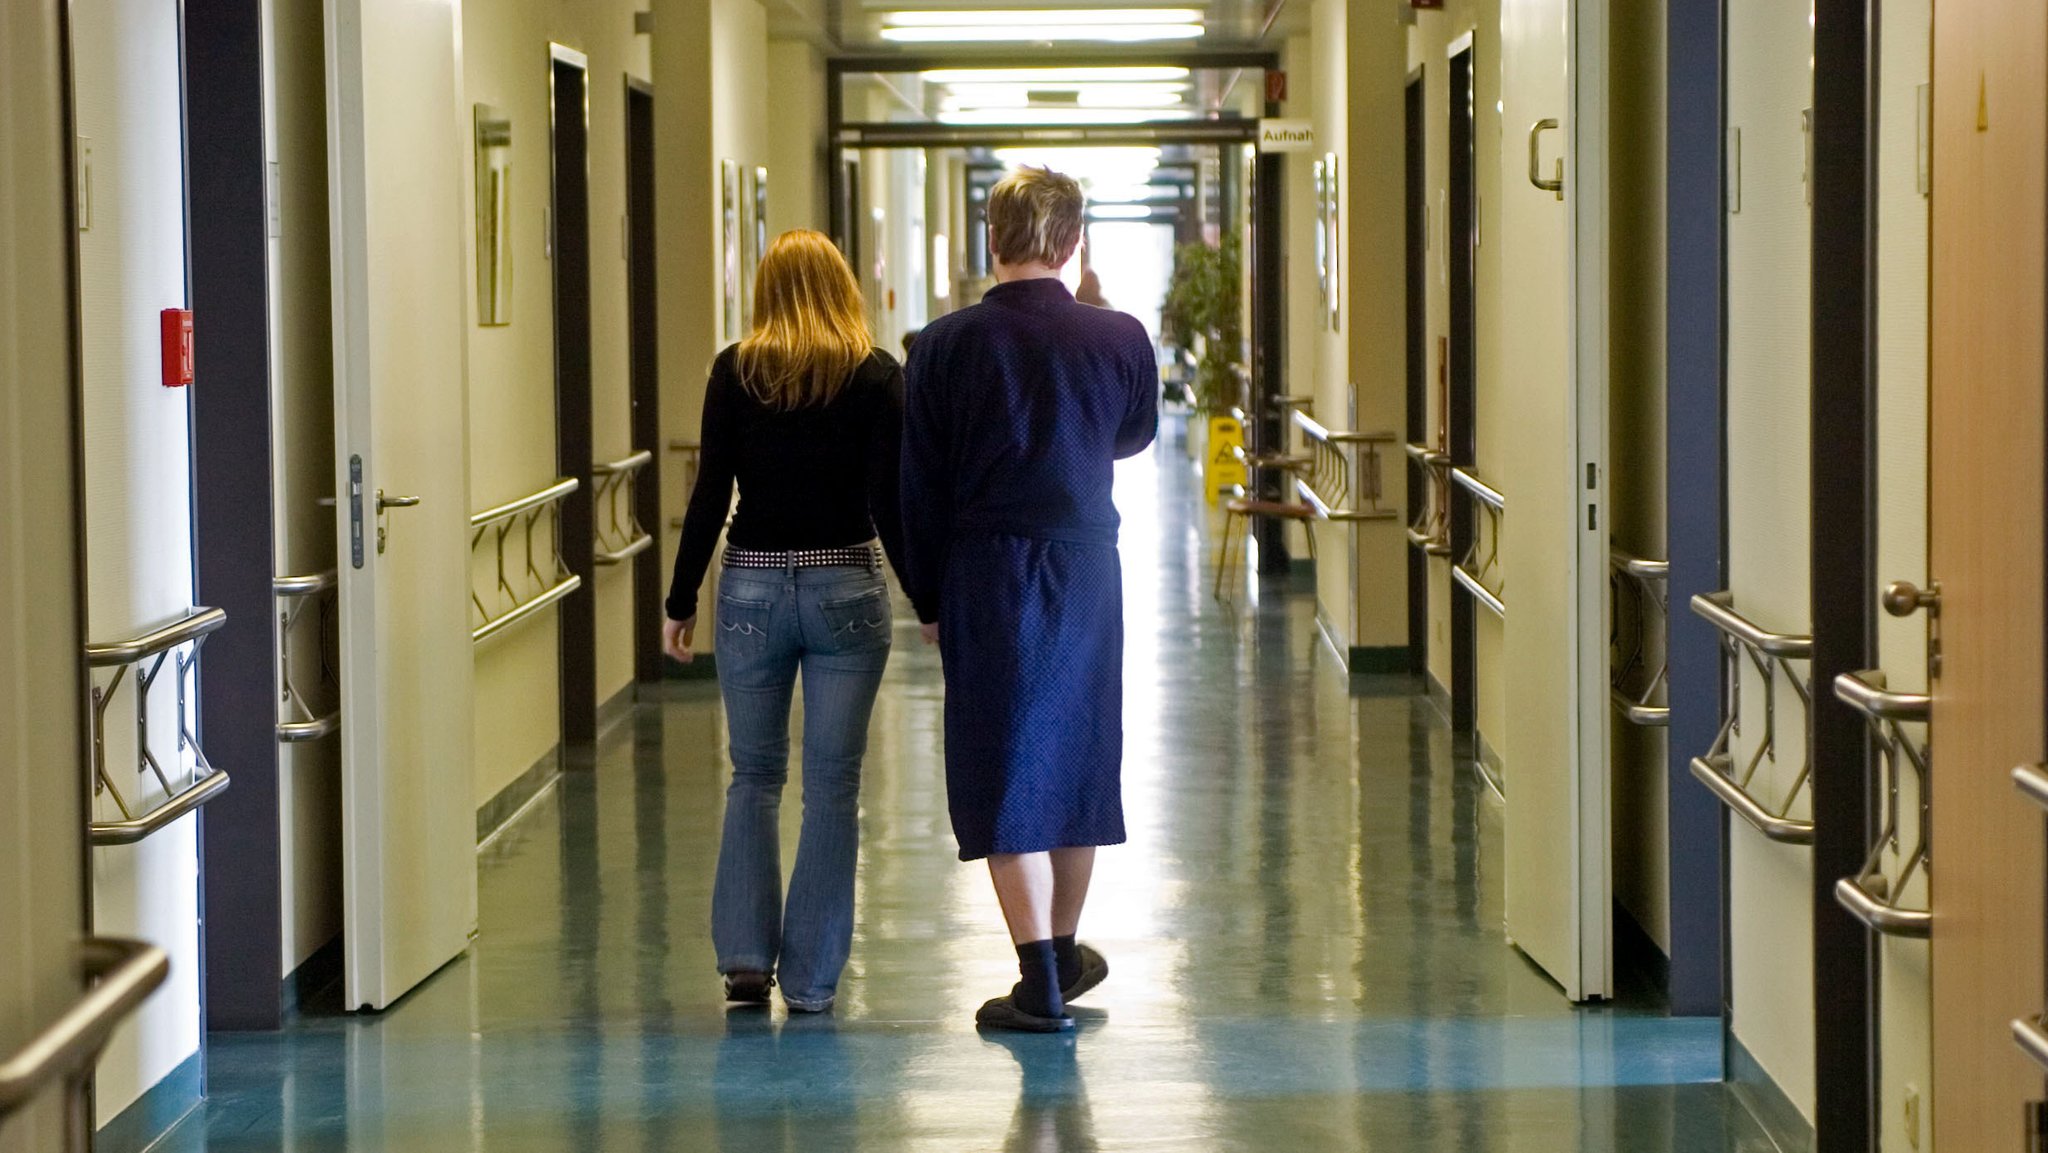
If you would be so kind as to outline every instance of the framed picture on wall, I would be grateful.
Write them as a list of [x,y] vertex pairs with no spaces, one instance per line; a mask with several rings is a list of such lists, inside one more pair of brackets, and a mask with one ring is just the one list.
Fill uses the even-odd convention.
[[721,160],[722,195],[721,242],[723,313],[723,339],[728,342],[739,340],[743,333],[741,268],[742,251],[740,168],[734,160]]
[[771,239],[768,220],[768,169],[764,166],[756,166],[753,170],[752,199],[754,236],[755,240],[754,258],[757,262],[765,255]]
[[1341,328],[1341,238],[1340,233],[1341,207],[1338,158],[1335,153],[1327,153],[1322,161],[1323,177],[1321,184],[1322,204],[1319,249],[1323,254],[1322,265],[1325,284],[1324,298],[1329,328],[1334,332]]
[[1329,308],[1331,285],[1326,217],[1328,204],[1325,163],[1319,159],[1312,164],[1315,205],[1315,233],[1313,245],[1314,265],[1318,281],[1318,294],[1323,306],[1326,320]]

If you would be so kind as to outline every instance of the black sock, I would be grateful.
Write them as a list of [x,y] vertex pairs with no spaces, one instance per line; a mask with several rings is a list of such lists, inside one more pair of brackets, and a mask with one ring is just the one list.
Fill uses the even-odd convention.
[[1054,940],[1045,939],[1016,946],[1022,980],[1016,990],[1015,1003],[1022,1012],[1042,1017],[1056,1017],[1064,1015],[1064,1006],[1060,991],[1058,968]]
[[1075,934],[1052,937],[1057,963],[1059,987],[1063,989],[1070,987],[1081,977],[1082,965]]

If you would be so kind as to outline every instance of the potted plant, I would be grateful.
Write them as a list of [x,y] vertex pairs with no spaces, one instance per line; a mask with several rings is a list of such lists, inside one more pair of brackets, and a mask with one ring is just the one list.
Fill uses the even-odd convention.
[[1162,340],[1195,360],[1190,385],[1192,410],[1189,414],[1186,441],[1191,457],[1202,459],[1210,417],[1225,415],[1242,401],[1243,364],[1242,247],[1238,236],[1230,235],[1220,244],[1190,243],[1176,247],[1172,276],[1161,312]]

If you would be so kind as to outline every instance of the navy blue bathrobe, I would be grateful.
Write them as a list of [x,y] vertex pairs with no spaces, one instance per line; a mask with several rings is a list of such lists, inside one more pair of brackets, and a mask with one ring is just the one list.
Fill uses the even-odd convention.
[[1126,314],[1080,304],[1057,279],[1034,279],[998,284],[977,304],[944,316],[921,330],[908,362],[902,467],[905,545],[913,597],[939,605],[949,807],[962,859],[1124,841],[1120,781],[1122,746],[1122,586],[1116,546],[1119,518],[1111,499],[1114,461],[1145,449],[1157,430],[1158,373],[1153,348],[1143,325]]

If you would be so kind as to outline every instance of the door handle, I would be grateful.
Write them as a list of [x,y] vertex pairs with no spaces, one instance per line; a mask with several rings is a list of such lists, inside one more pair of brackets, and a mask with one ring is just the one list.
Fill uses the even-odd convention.
[[407,508],[414,507],[420,504],[421,498],[417,496],[386,496],[383,490],[379,489],[376,493],[376,504],[379,514],[388,508]]
[[1557,200],[1562,201],[1564,197],[1564,162],[1561,155],[1555,162],[1554,178],[1544,179],[1541,175],[1540,140],[1543,132],[1559,128],[1559,121],[1553,117],[1537,120],[1530,130],[1528,141],[1528,179],[1533,186],[1540,190],[1554,193]]
[[1928,610],[1931,615],[1938,615],[1940,596],[1940,582],[1932,582],[1928,588],[1923,590],[1910,581],[1901,580],[1892,582],[1885,587],[1881,596],[1881,603],[1888,614],[1902,619],[1923,608]]

